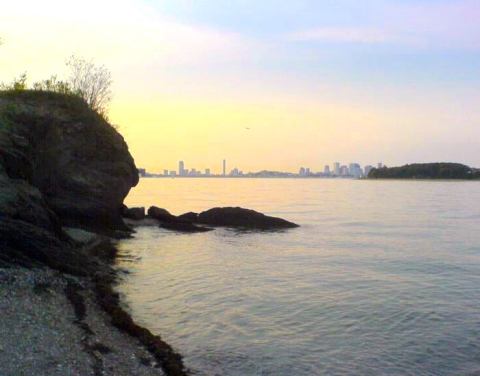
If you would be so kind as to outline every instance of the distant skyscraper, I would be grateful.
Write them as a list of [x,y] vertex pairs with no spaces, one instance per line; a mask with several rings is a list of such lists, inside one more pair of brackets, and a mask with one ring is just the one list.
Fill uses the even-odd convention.
[[362,170],[359,164],[355,163],[350,163],[349,168],[349,175],[353,176],[357,178],[358,178],[362,176]]
[[348,176],[349,174],[349,170],[347,166],[346,165],[342,165],[340,168],[340,174],[338,175],[344,176]]
[[324,170],[324,175],[329,176],[330,176],[330,167],[329,165],[325,165]]
[[310,169],[311,168],[306,168],[305,171],[305,175],[308,176],[311,174]]
[[205,176],[210,176],[211,174],[210,169],[208,168],[206,169],[205,170]]
[[226,159],[224,159],[223,162],[223,176],[226,176]]
[[339,162],[335,162],[334,165],[334,174],[338,176],[340,175],[340,164]]
[[165,169],[164,172],[164,176],[168,176],[169,175],[168,170]]
[[383,164],[384,163],[380,162],[377,164],[377,168],[379,169],[383,168]]
[[184,176],[185,174],[184,163],[183,161],[179,161],[179,166],[178,173],[180,176]]
[[301,176],[305,176],[306,172],[306,169],[303,167],[301,167],[299,171],[299,175]]

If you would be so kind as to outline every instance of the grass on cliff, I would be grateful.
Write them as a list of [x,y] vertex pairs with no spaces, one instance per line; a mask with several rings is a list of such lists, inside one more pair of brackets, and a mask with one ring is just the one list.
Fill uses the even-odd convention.
[[105,116],[91,109],[83,98],[75,94],[63,93],[59,93],[51,91],[35,90],[0,90],[0,126],[8,127],[16,119],[24,113],[28,112],[29,108],[39,112],[50,113],[60,110],[66,114],[74,115],[80,120],[87,122],[104,123],[115,129]]

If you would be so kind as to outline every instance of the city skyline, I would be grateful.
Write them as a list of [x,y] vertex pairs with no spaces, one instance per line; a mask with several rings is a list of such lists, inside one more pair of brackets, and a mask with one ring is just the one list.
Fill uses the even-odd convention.
[[359,163],[353,162],[346,164],[339,162],[334,162],[330,165],[324,165],[323,170],[307,167],[300,167],[296,172],[283,170],[275,170],[261,169],[257,171],[251,171],[245,172],[237,167],[233,167],[229,172],[227,168],[227,159],[223,159],[220,171],[216,173],[214,169],[209,168],[199,169],[195,167],[187,168],[184,160],[178,161],[178,169],[162,169],[163,172],[149,171],[145,168],[139,168],[139,174],[144,177],[236,177],[281,176],[304,177],[353,177],[358,178],[368,176],[368,173],[374,168],[380,168],[385,167],[383,163],[379,162],[375,165],[367,164],[362,167]]

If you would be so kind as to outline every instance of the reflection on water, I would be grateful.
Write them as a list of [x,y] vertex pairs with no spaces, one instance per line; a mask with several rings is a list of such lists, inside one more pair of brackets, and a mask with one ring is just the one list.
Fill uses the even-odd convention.
[[251,208],[299,223],[303,227],[278,233],[239,232],[227,229],[218,229],[212,232],[188,235],[172,233],[155,227],[139,229],[135,238],[120,242],[121,256],[118,266],[130,271],[118,287],[128,307],[138,321],[163,337],[184,355],[187,365],[199,375],[445,375],[471,374],[480,370],[480,280],[480,184],[473,182],[386,181],[241,179],[144,179],[128,198],[127,205],[158,205],[178,214],[191,210],[200,211],[214,206],[237,205]]

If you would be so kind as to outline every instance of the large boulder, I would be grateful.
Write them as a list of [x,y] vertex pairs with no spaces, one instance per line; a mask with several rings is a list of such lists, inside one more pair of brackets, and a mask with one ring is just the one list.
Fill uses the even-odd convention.
[[187,213],[183,215],[179,216],[175,216],[170,213],[165,209],[160,208],[153,206],[148,209],[148,216],[158,221],[160,227],[168,230],[180,232],[185,233],[195,233],[212,231],[214,229],[206,227],[198,226],[191,222],[196,222],[197,216],[195,213]]
[[198,213],[192,212],[188,212],[178,216],[177,218],[182,221],[194,223],[198,221]]
[[62,230],[60,221],[53,211],[49,209],[39,190],[21,179],[9,179],[0,165],[0,266],[15,263],[30,267],[38,264],[42,264],[74,274],[86,274],[92,267],[91,261],[84,257],[82,253],[75,249],[68,235]]
[[165,209],[156,207],[157,206],[151,206],[148,210],[148,216],[161,222],[170,223],[179,222],[178,218],[170,213]]
[[203,212],[198,215],[198,223],[214,226],[218,226],[235,227],[264,230],[277,229],[283,229],[299,227],[298,225],[280,218],[268,216],[253,210],[236,207],[224,207],[222,208],[214,208]]
[[75,226],[96,230],[125,229],[118,210],[130,189],[138,183],[138,173],[132,157],[122,136],[98,114],[90,109],[83,100],[77,97],[43,92],[26,91],[24,92],[8,92],[0,94],[0,163],[9,177],[15,179],[22,179],[40,191],[49,208],[55,213],[64,225]]

